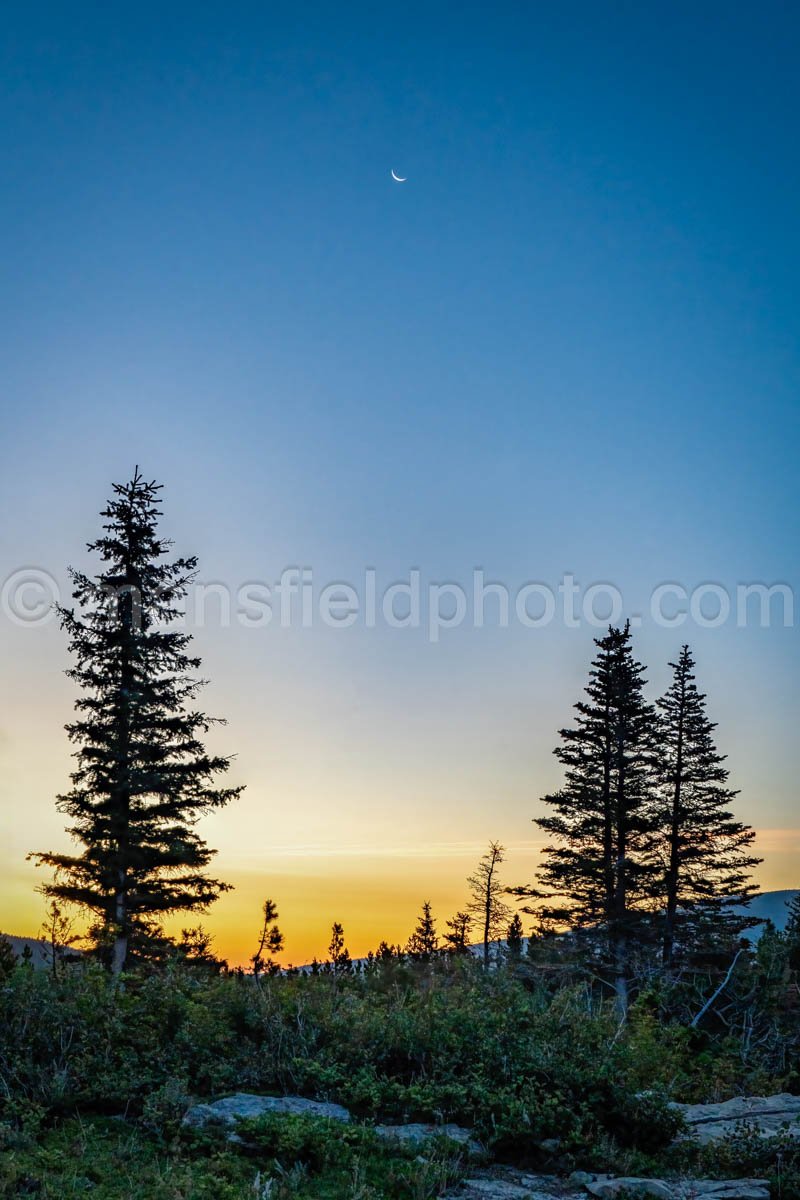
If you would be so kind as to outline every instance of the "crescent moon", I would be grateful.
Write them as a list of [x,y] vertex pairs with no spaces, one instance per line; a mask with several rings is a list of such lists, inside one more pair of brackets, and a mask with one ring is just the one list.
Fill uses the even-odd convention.
[[407,181],[407,177],[401,177],[395,173],[393,169],[391,169],[391,176],[396,182],[401,183]]

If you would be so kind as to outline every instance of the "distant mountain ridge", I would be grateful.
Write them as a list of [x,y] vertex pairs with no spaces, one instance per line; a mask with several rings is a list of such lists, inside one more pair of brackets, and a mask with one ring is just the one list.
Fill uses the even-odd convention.
[[11,945],[17,959],[22,959],[26,946],[30,951],[31,956],[30,960],[31,965],[38,968],[51,965],[51,950],[49,944],[41,939],[29,937],[22,937],[0,933],[0,937],[5,938]]
[[[763,892],[756,896],[748,907],[735,909],[736,913],[745,913],[763,920],[770,920],[780,932],[786,928],[788,917],[788,906],[794,897],[800,894],[800,889],[792,889],[767,892]],[[756,927],[747,933],[750,938],[758,938],[763,927]]]
[[[737,906],[732,911],[738,914],[754,917],[765,922],[770,920],[779,932],[783,932],[787,926],[789,914],[788,907],[793,898],[800,895],[800,888],[759,893],[748,906]],[[764,925],[757,925],[745,931],[743,936],[750,941],[758,941],[764,929]],[[469,947],[476,956],[482,953],[482,945]],[[494,948],[504,948],[505,942],[501,940],[490,944]],[[523,938],[523,949],[527,949],[528,938]]]

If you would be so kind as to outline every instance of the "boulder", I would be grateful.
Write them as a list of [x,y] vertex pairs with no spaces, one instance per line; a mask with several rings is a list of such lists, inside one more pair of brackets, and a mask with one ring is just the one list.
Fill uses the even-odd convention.
[[[566,1200],[570,1200],[569,1196],[565,1194],[563,1183],[559,1176],[547,1175],[534,1175],[523,1173],[519,1178],[519,1184],[528,1189],[529,1200]],[[572,1199],[577,1200],[577,1196]]]
[[738,1180],[691,1180],[683,1181],[679,1189],[683,1200],[770,1200],[769,1181],[761,1179],[740,1179]]
[[307,1115],[342,1122],[349,1122],[351,1118],[347,1109],[335,1104],[314,1101],[294,1096],[278,1097],[240,1093],[210,1103],[194,1105],[183,1117],[183,1125],[193,1128],[203,1128],[209,1125],[220,1125],[233,1128],[238,1120],[256,1118],[273,1113],[296,1115]]
[[612,1200],[621,1193],[628,1195],[653,1197],[657,1200],[674,1200],[675,1193],[671,1187],[661,1180],[635,1177],[608,1177],[598,1176],[595,1180],[584,1185],[587,1191],[601,1200]]
[[463,1192],[459,1194],[466,1200],[531,1200],[533,1194],[529,1188],[520,1184],[503,1180],[490,1178],[465,1179],[463,1186]]
[[413,1146],[421,1145],[435,1137],[445,1137],[466,1149],[471,1156],[479,1156],[483,1149],[473,1136],[472,1131],[455,1124],[438,1125],[418,1123],[416,1124],[392,1125],[376,1125],[374,1131],[379,1137]]
[[[770,1200],[768,1181],[759,1179],[721,1180],[697,1180],[687,1179],[669,1183],[656,1179],[625,1177],[610,1177],[601,1175],[583,1185],[586,1191],[602,1200],[611,1200],[622,1193],[626,1195],[653,1196],[659,1200]],[[571,1175],[570,1182],[578,1182]]]
[[705,1145],[719,1140],[734,1132],[743,1121],[760,1136],[773,1136],[785,1130],[792,1136],[800,1138],[800,1097],[784,1093],[768,1097],[738,1097],[722,1103],[702,1104],[673,1104],[674,1108],[681,1112],[687,1125],[689,1134]]
[[733,1181],[727,1189],[710,1193],[698,1194],[697,1200],[735,1200],[770,1200],[770,1191],[769,1186],[760,1187],[750,1186],[744,1186],[741,1181]]
[[570,1196],[565,1195],[563,1184],[556,1176],[525,1173],[513,1168],[496,1166],[476,1172],[455,1189],[447,1192],[443,1200],[578,1200],[574,1193]]

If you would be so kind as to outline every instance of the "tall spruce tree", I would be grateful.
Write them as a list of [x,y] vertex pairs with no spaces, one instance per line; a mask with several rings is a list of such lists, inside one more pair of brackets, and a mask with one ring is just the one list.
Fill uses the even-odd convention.
[[696,687],[693,656],[685,644],[676,663],[671,663],[674,678],[667,692],[659,699],[659,778],[665,867],[662,959],[665,966],[672,965],[679,945],[684,949],[701,942],[706,934],[714,941],[735,935],[757,922],[730,910],[749,903],[756,890],[750,872],[761,861],[750,852],[756,832],[735,819],[729,808],[738,792],[727,788],[728,773],[724,756],[717,752],[713,735],[716,726],[706,716],[706,698]]
[[543,851],[545,861],[539,872],[540,888],[528,889],[526,893],[546,902],[540,915],[563,926],[593,929],[599,939],[604,964],[613,978],[620,1014],[627,1012],[630,946],[643,931],[642,914],[652,907],[656,890],[654,758],[655,711],[643,696],[643,668],[633,657],[629,623],[622,629],[610,627],[606,636],[596,640],[598,652],[592,665],[585,698],[575,705],[578,716],[574,728],[560,730],[562,742],[554,752],[566,770],[563,789],[543,798],[554,813],[534,821],[553,840]]
[[105,534],[89,545],[104,567],[94,578],[72,569],[74,607],[58,609],[76,664],[66,673],[83,690],[75,706],[78,718],[66,726],[77,760],[70,791],[57,799],[58,807],[71,819],[70,834],[83,848],[79,854],[33,853],[39,864],[54,868],[55,878],[42,889],[47,896],[87,908],[94,916],[91,933],[100,954],[117,975],[133,957],[148,954],[161,939],[161,920],[172,912],[205,910],[228,886],[204,873],[213,853],[194,829],[202,814],[230,803],[242,789],[214,787],[215,778],[229,769],[230,759],[207,752],[201,739],[215,721],[191,706],[204,681],[195,674],[201,661],[187,652],[191,637],[173,626],[197,565],[194,557],[166,560],[172,544],[157,533],[161,484],[146,481],[137,469],[129,483],[114,485],[112,498],[103,513]]

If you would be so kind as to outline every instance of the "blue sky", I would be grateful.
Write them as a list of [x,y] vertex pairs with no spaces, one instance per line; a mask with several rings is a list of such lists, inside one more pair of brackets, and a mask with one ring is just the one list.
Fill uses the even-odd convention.
[[[637,612],[660,581],[797,583],[798,315],[798,14],[789,5],[609,5],[275,6],[233,5],[45,5],[7,15],[0,41],[0,221],[4,428],[0,459],[2,575],[32,564],[57,574],[80,558],[110,484],[137,463],[166,484],[167,527],[210,580],[275,579],[286,564],[310,565],[319,580],[355,580],[371,565],[389,582],[418,566],[427,580],[467,579],[476,565],[512,587],[528,580],[613,581]],[[558,781],[550,750],[582,683],[595,630],[454,630],[433,647],[420,632],[198,629],[211,687],[206,704],[230,718],[225,735],[249,790],[238,814],[214,830],[223,858],[255,830],[266,861],[271,844],[382,842],[401,811],[411,841],[528,840],[538,795]],[[792,758],[798,659],[796,628],[663,630],[644,623],[638,645],[657,691],[681,640],[691,640],[748,819],[767,829],[798,827]],[[14,704],[1,720],[7,799],[12,853],[61,828],[51,802],[69,767],[62,729],[71,699],[59,631],[4,626],[0,635]],[[777,857],[771,880],[788,887],[793,867]],[[48,747],[32,775],[25,765],[31,745]]]

